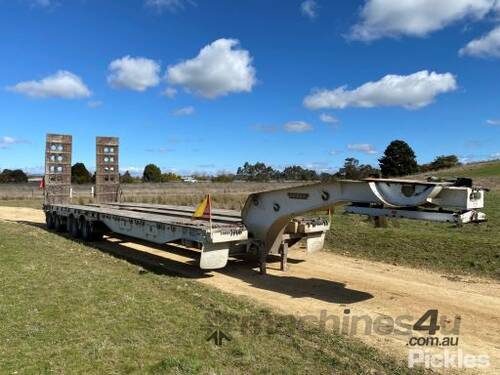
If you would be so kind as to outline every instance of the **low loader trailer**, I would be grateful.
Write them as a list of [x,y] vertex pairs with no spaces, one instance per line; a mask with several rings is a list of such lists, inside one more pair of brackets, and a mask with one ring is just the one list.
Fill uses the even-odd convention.
[[100,240],[104,235],[115,233],[157,244],[181,244],[200,251],[199,267],[207,271],[226,267],[229,257],[242,254],[255,254],[259,260],[261,273],[266,274],[267,259],[269,254],[281,256],[281,269],[286,270],[288,248],[301,240],[305,241],[307,253],[322,250],[326,233],[330,228],[330,218],[325,216],[317,217],[302,217],[307,212],[332,209],[339,205],[347,205],[344,212],[375,217],[402,218],[452,223],[458,225],[483,222],[487,219],[482,211],[486,189],[474,186],[469,178],[444,181],[422,181],[372,178],[359,181],[343,180],[292,187],[250,194],[241,212],[232,210],[212,209],[208,218],[194,218],[195,207],[182,206],[119,202],[120,195],[118,167],[118,139],[111,137],[97,137],[96,148],[96,203],[72,205],[70,196],[71,166],[71,136],[48,134],[46,150],[45,198],[44,209],[48,229],[68,232],[72,237],[90,241]]

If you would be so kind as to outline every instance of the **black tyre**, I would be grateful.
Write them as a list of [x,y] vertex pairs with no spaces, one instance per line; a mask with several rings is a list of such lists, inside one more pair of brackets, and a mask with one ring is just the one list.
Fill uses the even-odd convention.
[[81,234],[79,225],[78,220],[73,217],[70,217],[68,220],[69,224],[68,224],[70,236],[74,238],[79,238]]
[[56,214],[55,216],[54,214],[54,229],[58,232],[63,232],[65,229],[66,231],[66,226],[61,216]]
[[91,222],[84,220],[81,224],[81,236],[84,241],[94,241],[93,230]]
[[54,215],[50,212],[46,212],[46,226],[48,230],[53,230],[55,225],[54,219]]

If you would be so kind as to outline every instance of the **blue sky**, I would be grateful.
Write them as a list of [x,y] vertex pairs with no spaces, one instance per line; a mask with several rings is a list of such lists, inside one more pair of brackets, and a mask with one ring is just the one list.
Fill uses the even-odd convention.
[[120,136],[122,169],[140,170],[151,161],[165,170],[209,172],[235,169],[246,161],[262,161],[279,168],[293,163],[322,170],[336,170],[346,157],[355,157],[364,163],[375,164],[390,140],[403,139],[413,147],[420,163],[431,161],[436,155],[453,153],[468,161],[500,157],[500,6],[496,0],[441,0],[438,5],[429,0],[409,0],[404,3],[388,0],[346,1],[309,0],[304,1],[260,0],[247,1],[215,0],[0,0],[0,168],[23,168],[33,172],[42,169],[45,133],[73,134],[74,142],[73,162],[82,161],[90,168],[94,167],[94,144],[96,135]]

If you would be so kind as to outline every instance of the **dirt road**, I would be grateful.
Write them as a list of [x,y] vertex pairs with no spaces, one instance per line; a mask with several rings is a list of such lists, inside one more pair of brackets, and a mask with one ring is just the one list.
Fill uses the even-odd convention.
[[[203,274],[192,265],[196,254],[183,248],[164,247],[130,242],[126,239],[110,238],[97,244],[101,250],[139,263],[145,267],[159,267],[179,273],[230,293],[250,298],[284,313],[297,315],[319,323],[326,320],[325,329],[332,329],[338,320],[340,329],[368,343],[405,359],[409,354],[409,350],[431,350],[442,355],[445,349],[456,355],[459,348],[464,354],[489,355],[490,367],[480,371],[486,374],[500,374],[500,283],[486,279],[454,277],[437,273],[340,256],[324,252],[306,256],[301,248],[292,249],[289,262],[289,271],[285,273],[279,271],[278,263],[272,263],[267,276],[259,276],[253,264],[240,260],[233,260],[224,270]],[[407,345],[416,332],[401,335],[402,327],[396,321],[412,325],[429,309],[438,309],[441,328],[436,336],[440,338],[447,336],[458,337],[459,341],[456,347],[437,347]],[[40,223],[44,221],[43,212],[34,209],[0,207],[0,219],[19,222]],[[448,334],[443,331],[455,328],[459,330]],[[357,326],[352,322],[361,319]],[[366,332],[366,327],[371,328],[371,332]],[[397,329],[390,329],[395,324]]]

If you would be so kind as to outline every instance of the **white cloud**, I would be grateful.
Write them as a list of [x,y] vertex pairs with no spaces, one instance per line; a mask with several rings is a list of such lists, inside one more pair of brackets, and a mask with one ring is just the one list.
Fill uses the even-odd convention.
[[486,123],[490,125],[499,126],[500,124],[500,119],[488,119],[490,120],[486,120]]
[[238,48],[239,42],[233,39],[219,39],[202,48],[198,55],[194,58],[169,67],[167,71],[167,78],[169,83],[183,86],[188,90],[198,95],[208,98],[214,98],[220,96],[226,95],[232,92],[250,92],[256,82],[255,73],[255,69],[252,65],[252,58],[247,50]]
[[171,99],[172,99],[176,96],[177,92],[176,88],[168,87],[162,92],[162,96],[163,95]]
[[497,6],[496,0],[402,0],[398,1],[392,0],[367,0],[361,11],[361,21],[351,29],[351,39],[369,41],[385,37],[410,36],[422,37],[441,29],[454,22],[465,19],[477,20],[482,18]]
[[87,104],[88,107],[91,108],[95,108],[99,107],[103,105],[103,102],[101,101],[89,101]]
[[491,157],[493,159],[500,159],[500,152],[496,153],[491,154],[490,158]]
[[26,143],[27,142],[8,136],[4,136],[0,137],[0,149],[5,149],[14,144]]
[[369,154],[376,154],[377,152],[373,145],[369,144],[348,144],[347,149],[351,151],[354,151]]
[[29,81],[21,82],[13,86],[7,88],[8,90],[20,93],[32,97],[44,98],[53,97],[58,97],[68,99],[74,99],[83,98],[91,96],[91,92],[83,82],[80,77],[68,71],[60,70],[54,74],[38,81]]
[[302,2],[300,6],[301,12],[303,15],[311,19],[314,19],[317,15],[317,11],[318,5],[316,1],[314,0],[306,0]]
[[303,121],[290,121],[284,125],[284,129],[286,132],[301,133],[311,131],[313,130],[313,126],[308,123]]
[[119,89],[123,88],[138,91],[144,91],[149,88],[158,85],[160,81],[160,65],[153,60],[141,57],[135,57],[125,56],[111,62],[108,68],[110,72],[107,78],[109,84],[113,87]]
[[194,5],[195,3],[190,0],[146,0],[145,3],[146,6],[153,8],[160,12],[164,10],[174,13],[179,10],[183,10],[187,4]]
[[304,99],[304,105],[310,109],[333,108],[340,109],[348,107],[362,107],[367,108],[385,106],[398,106],[410,109],[416,109],[429,105],[437,95],[455,90],[457,86],[455,78],[451,73],[440,74],[424,70],[416,73],[405,76],[399,75],[387,75],[378,81],[366,83],[353,90],[348,90],[346,86],[342,86],[332,90],[323,89],[315,91]]
[[323,114],[320,114],[320,119],[322,122],[329,123],[338,123],[339,121],[336,117],[330,114],[325,113],[321,113]]
[[195,108],[192,106],[187,106],[175,110],[173,113],[176,116],[187,116],[192,114],[195,112]]
[[462,56],[466,55],[480,57],[493,57],[500,58],[500,26],[498,26],[487,34],[477,39],[470,41],[464,48],[460,49],[459,54]]

